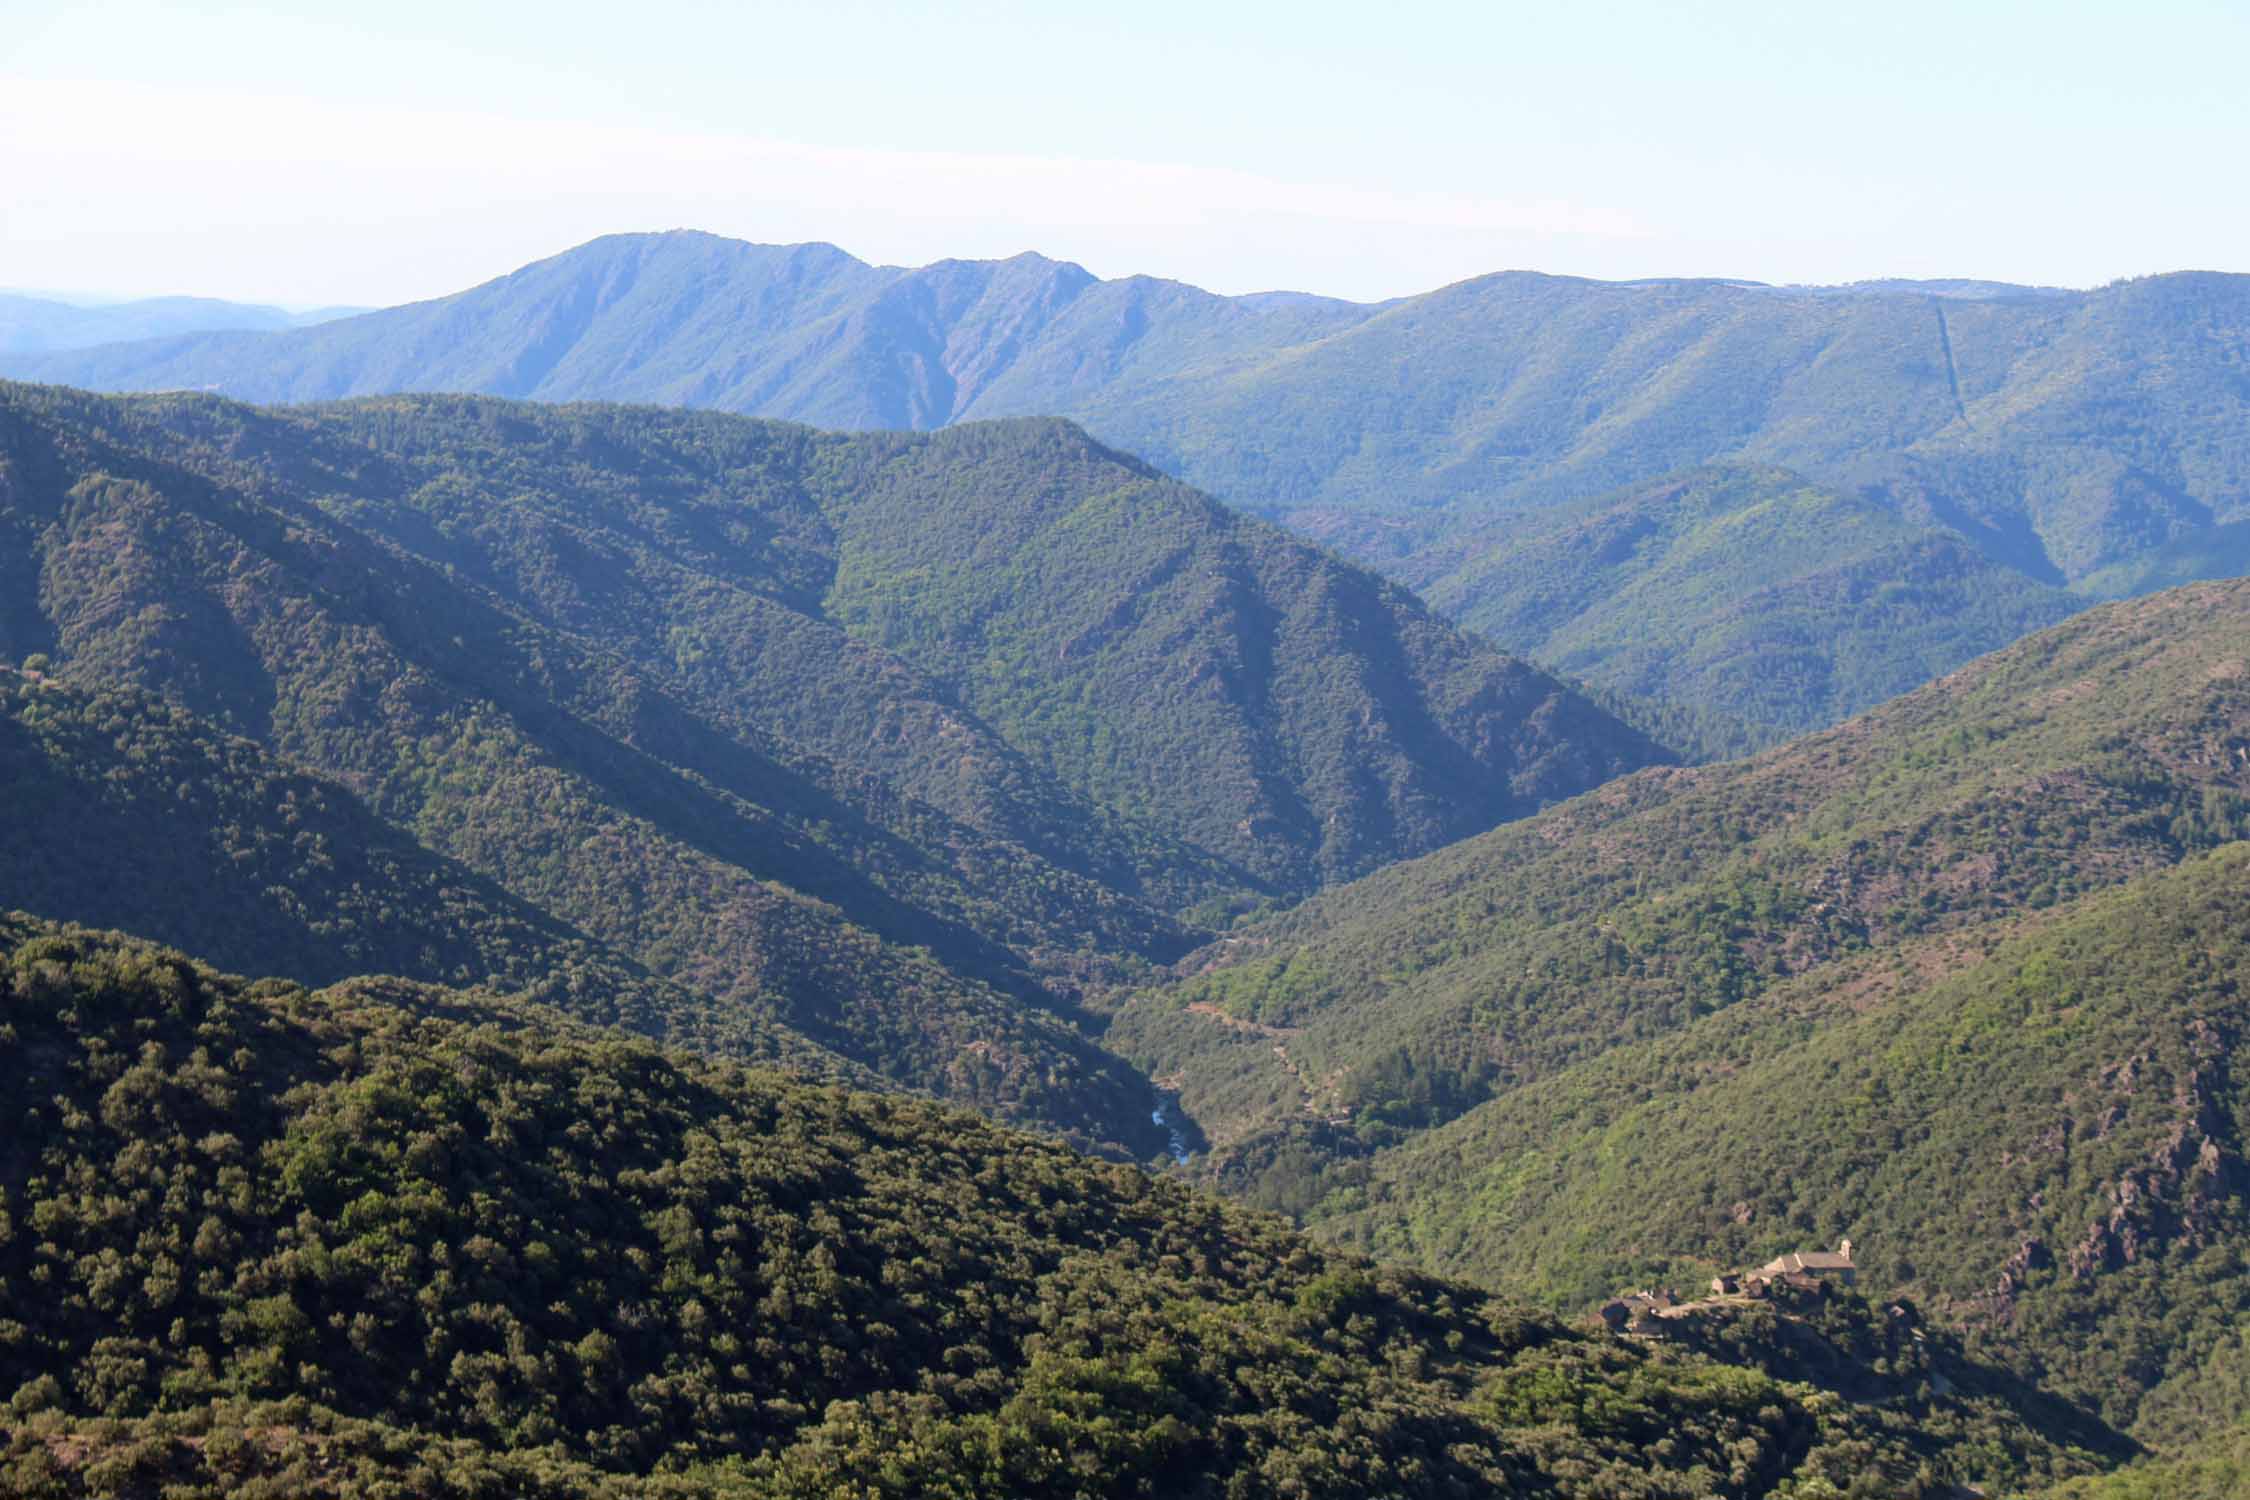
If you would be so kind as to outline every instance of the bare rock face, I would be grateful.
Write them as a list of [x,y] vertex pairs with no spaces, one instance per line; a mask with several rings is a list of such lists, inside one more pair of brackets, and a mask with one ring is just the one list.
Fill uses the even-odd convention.
[[2222,1201],[2241,1195],[2244,1185],[2242,1164],[2222,1143],[2228,1133],[2227,1117],[2219,1101],[2223,1092],[2227,1040],[2205,1019],[2190,1023],[2188,1038],[2199,1060],[2182,1080],[2174,1096],[2174,1124],[2145,1160],[2122,1174],[2110,1189],[2111,1207],[2107,1215],[2092,1222],[2067,1259],[2070,1273],[2079,1280],[2131,1265],[2156,1246],[2176,1239],[2195,1246],[2207,1240]]

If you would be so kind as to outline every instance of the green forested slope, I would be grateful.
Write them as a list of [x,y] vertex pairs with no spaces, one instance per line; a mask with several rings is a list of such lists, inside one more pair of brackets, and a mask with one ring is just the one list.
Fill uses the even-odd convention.
[[119,404],[28,392],[60,431],[109,430],[270,503],[312,504],[337,521],[483,584],[537,623],[596,641],[706,715],[729,711],[765,733],[866,771],[991,834],[1131,892],[1144,879],[1161,906],[1251,887],[1290,895],[1467,834],[1658,756],[1657,749],[1537,672],[1468,642],[1400,592],[1229,512],[1054,423],[1003,424],[915,439],[853,438],[685,413],[419,399],[270,414],[193,399]]
[[390,551],[277,492],[272,501],[106,439],[97,425],[23,425],[9,451],[10,508],[45,523],[33,552],[57,668],[68,680],[129,683],[172,700],[348,787],[379,816],[534,906],[722,1006],[763,1016],[902,1083],[1150,1152],[1164,1140],[1146,1121],[1146,1086],[1061,1020],[1004,940],[1020,922],[1065,935],[1061,947],[1094,947],[1108,928],[1166,940],[1163,919],[970,835],[878,788],[863,790],[766,738],[701,718],[594,644],[541,629],[423,563]]
[[[136,684],[184,701],[293,760],[344,781],[382,818],[528,902],[691,990],[738,1026],[779,1023],[897,1081],[1150,1153],[1164,1142],[1147,1120],[1146,1087],[1053,1015],[991,931],[1008,932],[1011,870],[1030,866],[1023,917],[1054,933],[1105,923],[1159,938],[1166,924],[1002,846],[996,850],[877,787],[848,802],[854,786],[761,753],[771,742],[714,730],[586,644],[539,633],[442,577],[300,510],[294,519],[172,467],[112,449],[85,482],[40,494],[40,459],[74,475],[69,449],[16,447],[17,506],[48,498],[53,518],[34,551],[63,673]],[[223,902],[203,901],[202,919],[226,925],[235,915]]]
[[2250,583],[2201,585],[2086,613],[1837,728],[1733,765],[1640,773],[1542,815],[1325,895],[1186,961],[1187,978],[1133,1000],[1110,1035],[1114,1046],[1182,1086],[1188,1108],[1220,1142],[1246,1143],[1271,1133],[1322,1138],[1333,1153],[1373,1148],[1622,1042],[1658,1036],[1822,964],[2098,890],[2250,832]]
[[385,824],[340,785],[291,769],[249,741],[228,736],[164,701],[117,690],[88,694],[0,666],[0,890],[12,905],[196,946],[230,968],[258,967],[315,985],[373,973],[503,991],[556,1006],[584,1019],[731,1055],[871,1081],[875,1077],[749,1009],[725,1006],[671,984]]
[[1596,686],[1659,702],[1706,706],[1759,725],[1768,743],[1848,717],[2073,614],[2085,601],[1992,560],[1952,528],[1909,521],[1884,502],[1811,484],[1785,470],[1732,466],[1699,470],[1580,504],[1552,507],[1457,530],[1402,565],[1403,577],[1437,608],[1497,643]]
[[2239,980],[2250,955],[2250,845],[2239,844],[2065,906],[1834,964],[1654,1041],[1618,1051],[1515,1092],[1379,1161],[1329,1228],[1341,1240],[1572,1305],[1654,1276],[1690,1284],[1800,1245],[1853,1240],[1864,1280],[1882,1296],[1910,1295],[1928,1315],[1973,1329],[2055,1393],[2085,1404],[2154,1444],[2193,1438],[2238,1419],[2249,1362],[2239,1332],[2250,1311],[2250,1116],[2230,1063],[2250,1018]]
[[1873,1295],[1906,1294],[2044,1388],[2170,1448],[2238,1420],[2246,1361],[2237,1327],[2250,1309],[2250,1219],[2233,1052],[2249,901],[2250,584],[2228,582],[2095,609],[1836,729],[1735,765],[1644,773],[1517,826],[1339,890],[1192,959],[1180,981],[1128,1003],[1110,1041],[1170,1084],[1218,1145],[1210,1169],[1256,1199],[1295,1210],[1325,1234],[1572,1307],[1663,1276],[1694,1286],[1714,1271],[1852,1237]]
[[[1248,877],[1217,859],[1077,795],[962,704],[952,687],[851,636],[823,605],[839,564],[836,510],[854,499],[832,476],[849,441],[797,428],[679,412],[592,408],[552,411],[495,402],[424,399],[328,407],[315,416],[195,402],[138,403],[100,413],[152,449],[263,496],[308,505],[496,597],[510,611],[617,655],[716,732],[821,780],[829,795],[866,804],[861,816],[911,825],[919,802],[966,827],[906,829],[915,842],[985,837],[1029,849],[1046,862],[1169,910],[1238,891]],[[1028,441],[1017,456],[1027,474],[1067,486],[1101,479],[1108,461],[1083,442],[1068,453],[1076,468],[1052,473]],[[1103,946],[1127,950],[1150,938],[1112,935]],[[901,545],[913,546],[929,519],[917,516]]]
[[[1790,289],[1702,279],[1606,283],[1517,272],[1479,278],[1376,306],[1285,294],[1227,298],[1147,277],[1107,281],[1041,257],[872,268],[827,245],[761,246],[686,233],[609,236],[451,297],[293,332],[209,334],[0,358],[9,373],[106,389],[213,389],[253,400],[307,400],[410,390],[472,391],[549,400],[650,400],[861,428],[925,429],[1007,415],[1062,415],[1229,503],[1284,520],[1499,629],[1510,606],[1486,607],[1515,583],[1556,576],[1551,528],[1532,522],[1529,555],[1511,556],[1521,517],[1629,488],[1648,512],[1708,465],[1784,466],[1835,495],[1778,523],[1785,545],[1735,551],[1725,618],[1644,578],[1649,612],[1612,629],[1588,620],[1551,665],[1615,666],[1618,686],[1676,681],[1690,705],[1789,729],[1828,722],[1904,687],[1916,666],[1942,670],[2059,616],[2062,588],[2098,600],[2241,572],[2250,561],[2249,278],[2180,272],[2079,292],[1960,282]],[[1885,634],[1825,652],[1818,629],[1842,607],[1871,603],[1889,622]],[[1690,492],[1687,517],[1651,515],[1645,549],[1714,541]],[[1818,556],[1820,515],[1838,506],[1863,519]],[[1537,619],[1531,634],[1568,633],[1566,623]]]
[[1385,306],[1346,328],[1256,357],[1186,369],[1164,385],[1117,385],[1055,408],[1214,493],[1320,529],[1342,515],[1469,525],[1724,460],[1779,465],[1957,529],[1988,555],[2041,582],[2075,581],[2172,547],[2176,558],[2232,534],[2247,512],[2242,368],[2250,354],[2250,278],[2203,273],[2151,277],[2083,293],[1936,295],[1911,286],[1812,291],[1709,282],[1604,283],[1513,273],[1476,279]]
[[927,1105],[812,1086],[573,1028],[554,1016],[383,980],[321,990],[229,979],[131,940],[7,919],[0,973],[0,1090],[24,1105],[0,1152],[0,1487],[22,1494],[194,1493],[905,1496],[1938,1495],[1954,1482],[2005,1483],[2093,1468],[2068,1432],[2013,1412],[1978,1368],[1940,1342],[1878,1369],[1872,1346],[1851,1363],[1877,1387],[1856,1397],[1653,1346],[1576,1332],[1460,1285],[1379,1270],[1180,1186]]
[[1194,840],[1284,891],[1304,891],[1484,829],[1666,754],[1548,675],[1477,645],[1398,589],[1139,467],[1120,473],[1116,459],[1057,425],[1005,423],[965,427],[914,440],[869,440],[867,470],[846,477],[830,610],[853,631],[956,686],[963,700],[1077,788]]
[[2043,1500],[2230,1500],[2250,1490],[2250,1426],[2240,1426],[2195,1444],[2180,1453],[2137,1463],[2097,1477],[2077,1478],[2040,1493]]
[[[1195,941],[1182,910],[1219,915],[1475,831],[1660,754],[1649,742],[1557,684],[1436,624],[1404,595],[1109,454],[1060,424],[1015,424],[924,439],[842,438],[723,416],[434,398],[275,414],[194,397],[127,401],[13,387],[0,405],[0,524],[9,534],[2,651],[50,653],[66,682],[133,685],[345,786],[378,817],[544,913],[700,996],[802,1035],[894,1080],[1149,1154],[1163,1147],[1145,1082],[1086,1039],[1075,1006],[1087,979],[1174,957]],[[1034,650],[1004,610],[1111,610],[1129,596],[1158,619],[1076,659]],[[1010,569],[1034,551],[1059,570],[1052,604]],[[1276,645],[1319,659],[1270,670]],[[1122,538],[1081,525],[1090,514],[1123,522]]]

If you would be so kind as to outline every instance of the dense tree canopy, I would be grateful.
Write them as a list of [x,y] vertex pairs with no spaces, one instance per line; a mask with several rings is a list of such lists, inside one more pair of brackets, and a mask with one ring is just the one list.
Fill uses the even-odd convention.
[[0,1385],[14,1432],[0,1441],[12,1493],[131,1493],[134,1482],[190,1471],[208,1494],[278,1470],[318,1493],[597,1493],[653,1472],[682,1495],[1479,1495],[1927,1494],[1947,1479],[2083,1470],[2094,1457],[1984,1396],[1939,1401],[1940,1420],[1919,1424],[1804,1383],[1569,1329],[1461,1286],[1377,1269],[1175,1184],[927,1105],[822,1087],[661,1051],[499,1002],[365,980],[319,991],[223,978],[165,949],[14,920],[0,967],[0,1088],[19,1111],[0,1147]]
[[[1109,1033],[1113,1046],[1181,1084],[1186,1106],[1223,1145],[1281,1129],[1346,1153],[1383,1148],[1498,1089],[1528,1083],[1622,1043],[1664,1036],[1793,975],[2108,887],[2250,833],[2250,583],[2208,584],[2089,612],[1848,724],[1739,763],[1630,776],[1561,807],[1317,898],[1184,960],[1174,981],[1136,996]],[[1394,1102],[1379,1090],[1386,1080],[1407,1090]]]
[[[1092,988],[1176,957],[1232,916],[1516,817],[1665,753],[1579,693],[1440,624],[1399,589],[1241,517],[1052,421],[996,424],[924,438],[848,437],[712,414],[421,397],[272,413],[193,396],[119,400],[11,386],[0,405],[0,654],[46,654],[66,687],[142,690],[341,787],[365,812],[519,906],[755,1027],[794,1034],[875,1074],[1144,1158],[1165,1148],[1149,1081],[1098,1048],[1084,1006]],[[248,961],[248,950],[172,923],[162,935]],[[126,919],[118,904],[39,907],[47,916]],[[428,979],[465,976],[435,961],[397,966]]]

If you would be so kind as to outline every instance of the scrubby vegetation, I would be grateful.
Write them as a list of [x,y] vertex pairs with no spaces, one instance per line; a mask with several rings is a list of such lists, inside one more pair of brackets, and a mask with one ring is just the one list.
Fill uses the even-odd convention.
[[[343,786],[284,766],[251,742],[225,735],[190,713],[133,691],[82,694],[61,683],[0,671],[0,771],[10,792],[12,837],[0,852],[0,888],[30,909],[132,926],[251,968],[265,952],[270,967],[312,983],[372,972],[495,988],[550,1002],[583,1017],[720,1054],[769,1061],[833,1076],[952,1092],[997,1114],[1030,1117],[1115,1150],[1120,1141],[1154,1151],[1145,1122],[1145,1088],[1059,1020],[948,975],[925,955],[883,951],[866,936],[834,923],[829,952],[803,952],[794,996],[769,973],[729,987],[672,983],[382,822]],[[855,991],[880,996],[884,1009],[831,1010]]]
[[368,973],[498,989],[644,1035],[819,1072],[848,1072],[850,1064],[744,1008],[720,1009],[552,919],[377,819],[342,786],[283,766],[252,742],[225,735],[164,701],[125,691],[86,693],[0,668],[0,785],[7,789],[9,838],[0,845],[0,890],[17,905],[190,947],[231,968],[268,968],[316,985]]
[[2250,584],[2211,584],[2088,613],[1854,722],[1744,763],[1634,775],[1547,813],[1323,896],[1188,958],[1177,981],[1135,998],[1109,1033],[1114,1046],[1181,1085],[1185,1106],[1222,1145],[1313,1118],[1335,1151],[1385,1149],[1401,1140],[1395,1111],[1369,1089],[1393,1079],[1413,1129],[1445,1112],[1429,1105],[1523,1085],[1623,1043],[1672,1035],[1686,1024],[1834,962],[2071,899],[2250,833]]
[[1992,1407],[1977,1414],[2006,1444],[1948,1447],[1813,1386],[1568,1329],[1462,1286],[1377,1269],[1182,1187],[931,1106],[810,1085],[602,1035],[504,1003],[362,980],[320,991],[222,978],[167,950],[15,920],[0,974],[0,1089],[22,1106],[0,1148],[0,1374],[11,1429],[0,1444],[11,1494],[394,1494],[608,1494],[653,1473],[656,1493],[778,1495],[1933,1494],[1946,1480],[2083,1471],[2094,1456]]
[[1939,1326],[1961,1327],[2040,1386],[2158,1444],[2175,1444],[2233,1420],[2246,1362],[2237,1331],[2250,1313],[2250,1175],[2242,1163],[2250,1138],[2229,1060],[2250,1017],[2234,978],[2250,960],[2250,845],[2241,844],[2063,908],[1829,967],[1657,1041],[1627,1048],[1520,1090],[1373,1164],[1351,1193],[1362,1205],[1328,1225],[1334,1237],[1569,1307],[1651,1277],[1692,1284],[1790,1248],[1853,1240],[1868,1285],[1912,1300]]
[[[841,436],[695,413],[415,397],[280,414],[183,397],[121,403],[17,389],[23,417],[50,430],[41,490],[19,504],[53,506],[86,472],[158,461],[207,477],[231,497],[327,517],[318,562],[370,571],[361,549],[374,538],[448,573],[378,566],[368,586],[408,584],[465,639],[504,633],[533,689],[661,743],[690,733],[601,679],[630,671],[643,697],[821,783],[828,796],[863,802],[825,763],[861,769],[980,831],[1170,910],[1245,890],[1289,896],[1455,838],[1649,760],[1655,748],[1541,674],[1468,642],[1400,591],[1229,511],[1054,422],[1003,423],[923,438]],[[447,635],[382,618],[387,643],[443,657]],[[310,558],[297,553],[263,583],[287,593]],[[131,509],[101,485],[77,509]],[[238,690],[227,711],[248,722],[264,705]],[[84,442],[96,430],[131,445],[108,455]],[[193,596],[196,575],[161,580]],[[944,830],[899,832],[926,845]]]
[[2138,1463],[2105,1475],[2073,1479],[2042,1493],[2042,1500],[2230,1500],[2250,1491],[2250,1430],[2239,1427],[2196,1444],[2183,1453]]
[[1321,898],[1192,959],[1178,982],[1128,1003],[1110,1040],[1169,1081],[1215,1143],[1215,1179],[1352,1244],[1494,1282],[1566,1309],[1655,1277],[1701,1278],[1784,1249],[1859,1241],[1874,1285],[1905,1293],[2028,1378],[2156,1443],[2172,1444],[2234,1419],[2242,1358],[2230,1331],[2248,1309],[2235,1089],[2230,1072],[2250,805],[2250,585],[2224,583],[2091,612],[1854,723],[1739,765],[1643,774],[1533,820]]
[[[370,964],[426,978],[545,985],[558,962],[461,947],[460,931],[402,959],[406,937],[269,946],[321,889],[372,891],[371,869],[326,876],[293,818],[280,770],[230,790],[195,786],[159,820],[131,814],[132,803],[244,768],[248,749],[198,750],[230,732],[331,783],[318,797],[364,835],[388,824],[386,878],[431,875],[689,993],[713,1032],[796,1035],[876,1075],[1145,1159],[1164,1149],[1147,1083],[1092,1042],[1081,1006],[1090,985],[1172,958],[1236,914],[1525,812],[1662,752],[1559,683],[1464,640],[1397,591],[1154,476],[1057,423],[1020,423],[920,440],[839,437],[723,416],[424,397],[274,414],[195,397],[121,401],[13,387],[0,403],[0,655],[44,655],[65,689],[140,690],[194,716],[171,732],[192,765],[132,743],[141,708],[41,706],[56,725],[17,767],[44,789],[75,788],[71,811],[180,833],[162,868],[223,857],[224,886],[262,873],[247,904],[196,881],[104,887],[113,852],[9,896],[53,916],[116,921],[314,981]],[[355,898],[313,923],[363,928],[386,898]],[[271,825],[248,843],[194,827],[204,815]],[[161,903],[144,923],[127,890]]]
[[[1334,409],[1348,355],[1407,337],[1434,370],[1491,365],[1445,318],[1499,311],[1583,334],[1617,290],[1507,278],[1376,311],[1260,305],[1319,341],[1277,378],[1304,402],[1259,440],[1300,468],[1256,471],[1351,542],[1599,685],[1587,695],[1440,623],[1409,596],[1048,420],[851,437],[707,413],[416,396],[289,410],[0,386],[0,659],[1,906],[134,929],[271,980],[234,981],[134,941],[15,921],[0,1037],[0,1490],[63,1494],[1927,1494],[1959,1485],[2223,1486],[2238,1467],[2250,1293],[2235,986],[2250,885],[2250,586],[2215,584],[2087,612],[1842,726],[1735,764],[1671,768],[1838,714],[2101,595],[2218,566],[2237,554],[2226,443],[2180,451],[2178,391],[2053,366],[2161,314],[2233,338],[2232,283],[2193,277],[2034,304],[1962,299],[1936,419],[1920,385],[1872,379],[1919,347],[1932,299],[1647,286],[1635,305],[1684,340],[1656,406],[1597,380],[1610,414],[1502,393],[1443,473],[1478,505],[1541,504],[1629,480],[1672,449],[1798,465],[1710,469],[1486,531],[1368,479],[1422,450],[1365,448]],[[1699,1310],[1653,1342],[1558,1323],[1627,1284],[1686,1278],[1850,1234],[1872,1295]],[[1130,1167],[1187,1146],[1186,1176],[1297,1218],[1330,1246]],[[1044,1140],[843,1082],[935,1095],[1050,1132]],[[1774,350],[1818,335],[1822,370],[1759,384]],[[1230,464],[1211,404],[1161,432]],[[1248,319],[1203,352],[1200,380],[1264,338]],[[1475,1276],[1543,1312],[1356,1256]]]
[[[2250,560],[2250,431],[2239,374],[2250,339],[2250,278],[2203,273],[2147,277],[2080,293],[1989,284],[1888,282],[1833,289],[1777,288],[1708,280],[1611,283],[1520,273],[1485,276],[1377,306],[1307,296],[1226,298],[1139,276],[1110,282],[1045,258],[872,267],[828,246],[761,246],[678,233],[608,236],[454,297],[300,332],[192,336],[7,360],[10,373],[113,389],[219,389],[243,399],[303,401],[402,391],[455,390],[548,400],[655,400],[847,427],[928,429],[978,418],[1060,415],[1229,502],[1288,520],[1502,632],[1516,612],[1502,592],[1592,580],[1631,589],[1637,613],[1537,620],[1526,632],[1619,682],[1729,694],[1697,703],[1790,729],[1827,722],[1907,687],[1918,662],[1943,670],[2060,616],[2064,584],[2092,600],[2240,573]],[[1639,492],[1640,557],[1556,556],[1558,536],[1537,513],[1623,488]],[[1716,525],[1693,495],[1703,465],[1782,465],[1830,493]],[[1692,559],[1714,598],[1662,577]],[[1568,545],[1619,543],[1605,522]]]

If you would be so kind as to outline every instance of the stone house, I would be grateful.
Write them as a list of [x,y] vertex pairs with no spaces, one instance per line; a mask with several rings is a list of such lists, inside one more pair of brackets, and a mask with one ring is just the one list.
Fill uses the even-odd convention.
[[1833,1251],[1790,1252],[1769,1262],[1755,1274],[1777,1280],[1787,1276],[1833,1281],[1848,1288],[1856,1283],[1856,1264],[1854,1260],[1852,1242],[1847,1238]]

